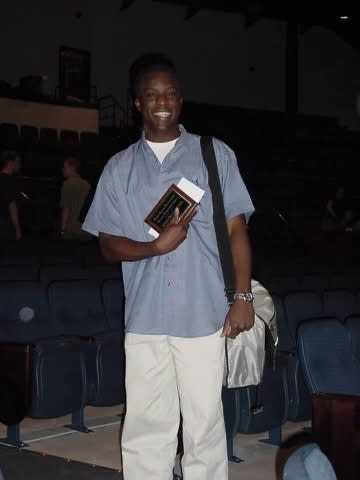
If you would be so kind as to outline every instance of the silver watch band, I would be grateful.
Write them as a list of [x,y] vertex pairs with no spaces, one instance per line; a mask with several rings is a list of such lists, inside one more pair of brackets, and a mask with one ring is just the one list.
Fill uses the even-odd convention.
[[240,293],[235,293],[233,297],[234,300],[238,300],[237,299],[245,301],[246,303],[250,303],[253,302],[254,298],[254,296],[252,292],[246,292],[242,293],[242,292]]

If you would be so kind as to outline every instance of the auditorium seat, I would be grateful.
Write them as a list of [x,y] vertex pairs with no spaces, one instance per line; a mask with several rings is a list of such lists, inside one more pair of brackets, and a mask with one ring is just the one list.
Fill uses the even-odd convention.
[[103,306],[100,289],[98,283],[85,280],[74,280],[63,282],[54,282],[49,287],[49,297],[51,312],[56,324],[62,325],[62,334],[67,335],[76,335],[82,339],[82,348],[86,358],[87,398],[87,405],[108,406],[124,403],[124,343],[123,331],[119,329],[113,330],[107,320]]
[[329,288],[334,289],[345,289],[354,291],[360,289],[360,274],[357,272],[347,272],[345,273],[335,273],[330,276],[329,284]]
[[60,329],[53,320],[49,312],[48,300],[44,289],[38,282],[9,282],[0,284],[0,379],[1,387],[7,389],[7,397],[14,396],[14,404],[18,404],[16,409],[11,409],[11,403],[7,403],[8,411],[4,411],[0,403],[0,418],[8,427],[8,437],[1,440],[19,447],[23,445],[20,436],[20,422],[26,416],[34,418],[53,418],[69,414],[73,414],[73,428],[77,427],[78,412],[84,408],[86,391],[84,357],[78,339],[73,337],[59,337]]
[[329,275],[326,273],[313,273],[304,275],[301,281],[301,290],[310,290],[315,292],[321,294],[329,287]]
[[26,125],[22,125],[20,128],[20,143],[22,147],[28,148],[32,148],[36,147],[39,142],[39,135],[38,128],[34,126]]
[[83,268],[79,265],[68,264],[47,265],[40,268],[40,281],[42,285],[47,286],[56,281],[73,280],[86,279],[86,273]]
[[94,132],[92,132],[85,131],[80,133],[80,143],[83,150],[90,151],[97,150],[99,146],[99,142],[97,134]]
[[108,265],[105,260],[103,256],[101,254],[99,250],[98,252],[93,254],[87,255],[84,256],[84,262],[85,266],[101,266]]
[[276,294],[280,295],[284,295],[289,292],[300,289],[300,282],[299,278],[295,275],[274,275],[269,278],[267,283],[267,287],[270,292]]
[[326,393],[350,395],[360,395],[360,363],[353,355],[350,344],[346,327],[334,317],[328,317],[324,318],[310,319],[300,323],[297,333],[297,342],[300,361],[307,385],[311,393]]
[[52,254],[46,254],[41,257],[41,264],[44,265],[79,265],[82,263],[82,259],[78,257],[75,251],[71,252],[72,251],[62,252],[55,252]]
[[121,279],[109,279],[104,281],[102,287],[102,296],[106,317],[109,324],[112,329],[117,330],[124,330],[124,298],[123,283]]
[[40,128],[39,137],[39,145],[47,149],[56,149],[58,146],[58,134],[56,129],[55,128],[51,128],[43,127],[44,128]]
[[63,146],[79,147],[79,135],[77,131],[69,130],[61,130],[60,135],[60,141]]
[[357,307],[356,297],[352,291],[343,289],[334,289],[330,290],[326,290],[323,295],[324,309],[324,315],[329,316],[337,317],[341,322],[348,316],[353,314],[360,313],[360,309],[358,305]]
[[345,326],[348,332],[348,335],[353,353],[359,362],[360,360],[360,315],[351,315],[345,319]]
[[292,340],[292,351],[288,358],[288,366],[287,377],[289,393],[289,403],[288,420],[295,421],[299,421],[308,420],[311,416],[311,398],[305,383],[302,371],[300,367],[299,360],[296,349],[296,333],[299,323],[305,319],[323,315],[323,308],[322,299],[320,295],[314,292],[308,291],[298,291],[286,295],[284,299],[285,314],[290,336]]
[[289,293],[284,297],[285,313],[288,324],[290,336],[292,336],[294,349],[296,344],[296,332],[299,322],[307,318],[311,318],[323,315],[323,304],[321,296],[315,292],[306,290],[300,291]]
[[101,283],[105,280],[112,279],[119,279],[121,274],[120,266],[116,265],[92,265],[90,266],[86,266],[84,270],[85,270],[86,276],[89,280],[93,280],[97,282]]
[[19,134],[18,127],[16,124],[8,123],[3,123],[1,124],[0,125],[0,143],[3,147],[8,148],[17,148],[19,141]]
[[4,266],[0,266],[0,282],[21,281],[38,281],[39,275],[39,269],[37,265],[33,265],[20,265]]
[[35,266],[39,265],[39,257],[20,252],[17,254],[8,254],[4,253],[3,255],[0,255],[0,265],[2,266],[25,265],[31,265]]

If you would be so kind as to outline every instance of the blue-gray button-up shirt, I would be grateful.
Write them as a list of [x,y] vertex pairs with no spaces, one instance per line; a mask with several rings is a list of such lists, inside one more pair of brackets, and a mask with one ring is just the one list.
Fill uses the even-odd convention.
[[[154,240],[144,219],[172,183],[177,184],[183,176],[203,189],[205,193],[197,209],[198,213],[192,221],[185,241],[171,253],[134,262],[122,262],[126,301],[125,308],[125,322],[126,332],[142,334],[155,334],[182,337],[197,337],[213,334],[223,326],[228,307],[224,292],[224,285],[213,221],[213,213],[211,193],[208,184],[208,173],[202,158],[199,136],[189,133],[180,125],[181,134],[174,147],[160,163],[143,136],[139,141],[111,158],[105,168],[99,181],[94,199],[83,226],[85,230],[95,235],[102,232],[143,242]],[[228,219],[244,213],[249,218],[254,209],[251,199],[241,177],[233,151],[221,141],[213,139],[223,194],[226,215]]]

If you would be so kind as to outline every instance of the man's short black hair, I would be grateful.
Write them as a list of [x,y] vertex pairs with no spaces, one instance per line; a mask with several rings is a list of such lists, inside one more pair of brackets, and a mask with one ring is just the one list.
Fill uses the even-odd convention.
[[141,56],[131,65],[129,75],[130,78],[131,92],[133,99],[135,99],[139,92],[138,90],[140,82],[145,74],[155,72],[161,72],[165,71],[170,72],[176,74],[176,69],[174,63],[166,56],[160,53],[148,53]]
[[6,150],[1,153],[0,158],[0,170],[2,170],[7,167],[10,163],[20,159],[20,156],[18,152],[11,150]]

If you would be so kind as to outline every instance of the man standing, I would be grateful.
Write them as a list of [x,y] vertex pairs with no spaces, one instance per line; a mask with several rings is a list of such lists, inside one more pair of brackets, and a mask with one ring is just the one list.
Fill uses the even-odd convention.
[[62,185],[60,205],[61,209],[60,230],[61,237],[65,239],[75,239],[85,238],[89,235],[82,230],[79,218],[80,213],[90,191],[91,185],[80,176],[79,172],[81,163],[79,159],[75,158],[68,158],[64,160],[63,174],[66,179]]
[[0,239],[5,240],[20,240],[22,237],[22,231],[19,219],[19,215],[17,203],[20,193],[14,175],[19,171],[21,164],[20,155],[14,151],[3,151],[0,157]]
[[[127,403],[122,439],[122,447],[124,480],[171,480],[176,452],[180,410],[183,418],[183,436],[184,452],[182,463],[185,480],[226,480],[228,476],[226,441],[221,396],[224,362],[224,334],[233,338],[239,333],[252,327],[254,320],[253,305],[240,299],[235,301],[230,310],[227,304],[212,215],[212,202],[206,167],[201,156],[200,138],[187,132],[178,122],[182,104],[181,92],[175,69],[171,62],[161,56],[156,59],[144,56],[134,79],[135,104],[142,117],[144,133],[139,141],[113,157],[104,169],[83,228],[100,237],[100,244],[104,257],[109,261],[122,263],[126,300],[125,316],[126,334],[125,338]],[[252,213],[253,205],[239,173],[234,153],[223,142],[213,139],[218,165],[236,274],[237,293],[251,292],[251,253],[244,216]],[[179,221],[177,213],[155,241],[144,219],[170,185],[183,177],[198,185],[205,193],[196,212]]]

